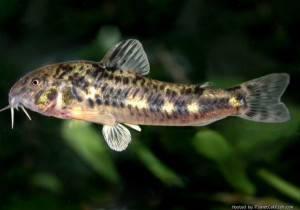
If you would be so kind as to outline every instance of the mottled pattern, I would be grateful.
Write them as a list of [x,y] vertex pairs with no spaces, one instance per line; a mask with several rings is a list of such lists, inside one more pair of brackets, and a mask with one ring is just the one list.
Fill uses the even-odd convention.
[[220,119],[230,115],[236,114],[242,105],[234,94],[241,88],[238,86],[224,90],[214,90],[201,88],[201,85],[189,85],[165,83],[147,78],[130,71],[124,71],[120,69],[115,70],[102,68],[98,63],[82,61],[83,62],[70,62],[57,65],[53,76],[55,79],[68,81],[67,85],[62,88],[62,105],[64,108],[78,106],[83,110],[89,109],[109,112],[114,116],[117,122],[125,122],[135,124],[168,125],[190,125],[197,124],[215,119]]
[[[89,111],[89,113],[93,113],[94,118],[99,118],[96,122],[101,121],[102,113],[109,113],[115,118],[116,122],[136,124],[163,125],[195,125],[215,120],[221,119],[227,116],[238,114],[240,109],[246,105],[243,103],[244,93],[240,86],[237,86],[223,90],[221,89],[208,89],[204,88],[200,85],[193,85],[175,84],[163,82],[144,77],[132,71],[127,71],[120,69],[105,69],[100,63],[87,61],[76,61],[50,65],[36,71],[36,76],[44,86],[48,85],[48,89],[41,89],[35,96],[35,104],[41,110],[47,110],[51,109],[54,103],[49,103],[55,99],[56,111],[51,114],[64,119],[66,115],[81,119],[81,112]],[[29,83],[27,75],[21,81],[22,84]],[[58,110],[64,110],[62,113]]]

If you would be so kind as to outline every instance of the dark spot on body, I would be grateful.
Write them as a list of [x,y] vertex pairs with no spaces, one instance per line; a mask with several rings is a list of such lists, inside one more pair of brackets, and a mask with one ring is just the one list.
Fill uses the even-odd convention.
[[105,82],[102,87],[101,85],[101,92],[103,93],[106,89],[108,86],[107,82],[106,84]]
[[63,79],[64,77],[67,73],[68,72],[63,71],[58,77],[58,79]]
[[71,75],[69,75],[68,80],[70,80],[73,84],[74,80],[74,77]]
[[132,105],[128,105],[127,107],[129,110],[131,115],[135,115],[134,114],[132,110]]
[[194,93],[197,95],[201,96],[203,94],[204,88],[202,88],[198,86],[196,86],[194,90]]
[[185,92],[187,94],[191,94],[192,90],[191,88],[187,88]]
[[142,116],[142,112],[141,114],[140,111],[138,107],[137,106],[135,107],[136,113],[139,115],[137,116]]
[[161,97],[161,94],[153,94],[152,96],[151,94],[151,98],[150,96],[147,101],[148,101],[148,105],[150,112],[159,112],[164,103],[164,98]]
[[[84,83],[85,80],[85,77],[84,76],[80,76],[77,80],[78,81],[78,83]],[[75,73],[74,76],[76,78],[78,77],[78,73]],[[77,75],[76,74],[77,74]],[[76,76],[75,76],[76,75]]]
[[127,77],[123,77],[123,84],[126,85],[129,83],[129,78]]
[[74,87],[73,85],[71,88],[71,92],[74,97],[75,97],[77,101],[81,102],[83,99],[82,98],[78,93]]
[[181,115],[183,114],[187,114],[189,113],[187,108],[187,104],[185,100],[176,100],[174,103],[175,111],[173,112],[177,112]]
[[171,93],[171,91],[172,90],[168,89],[166,91],[166,96],[169,97],[170,97]]
[[62,67],[61,63],[56,69],[55,72],[54,77],[57,77],[62,69],[61,67]]
[[51,101],[55,99],[57,96],[57,91],[55,89],[51,89],[47,95],[47,99]]
[[76,71],[73,75],[74,78],[77,78],[79,75],[78,71],[77,73]]
[[117,97],[121,95],[121,93],[122,89],[117,89],[116,92],[115,96],[116,94],[116,98]]
[[225,88],[225,90],[229,91],[233,91],[237,90],[241,88],[241,86],[237,85],[238,86],[228,87],[230,88]]
[[142,110],[144,114],[145,117],[148,117],[148,114],[146,109],[144,108],[142,108]]
[[177,96],[177,92],[176,91],[172,91],[171,94],[171,98],[175,98],[173,97]]
[[109,90],[109,94],[112,95],[114,91],[114,88],[112,86]]
[[229,98],[227,97],[221,97],[223,98],[218,98],[217,100],[217,104],[219,104],[223,106],[226,106],[227,105],[228,107],[229,103]]
[[138,75],[137,74],[133,80],[132,79],[132,84],[135,84],[133,85],[137,84],[138,81],[140,81],[140,86],[141,84],[142,88],[145,82],[145,78],[141,77],[143,76]]
[[137,79],[135,78],[131,80],[131,83],[134,85],[138,84],[137,83]]
[[92,67],[97,68],[95,69],[102,68],[98,65],[100,64],[94,63],[93,62]]
[[103,78],[107,78],[109,75],[106,71],[103,73]]
[[112,80],[114,77],[113,73],[112,75],[111,73],[108,77],[109,80]]
[[94,108],[94,103],[92,99],[90,98],[88,98],[88,104],[90,108]]
[[137,88],[136,89],[134,92],[132,98],[133,96],[133,100],[135,98],[137,94],[140,90],[141,89]]
[[117,84],[121,81],[121,77],[119,76],[115,76],[115,83]]
[[150,96],[149,94],[147,101],[148,103],[152,100],[153,92],[150,92]]
[[159,88],[160,90],[164,90],[165,89],[165,85],[163,84],[161,84]]
[[87,75],[90,75],[91,73],[91,69],[87,69],[86,72]]
[[65,71],[69,72],[72,71],[73,67],[71,65],[67,64],[65,66],[64,64],[61,68]]
[[173,111],[172,114],[173,118],[176,119],[178,118],[178,115],[176,111]]
[[120,105],[120,107],[123,108],[126,106],[124,104],[121,100]]
[[111,66],[106,66],[106,70],[111,71],[115,71],[119,68],[118,67],[116,63],[112,64],[109,65]]
[[153,83],[152,89],[156,92],[158,90],[158,86],[154,84]]
[[42,90],[38,91],[38,92],[35,96],[35,104],[38,104],[38,101],[40,97],[45,91],[43,90]]
[[98,97],[96,100],[96,104],[99,105],[103,104],[102,103],[102,102]]
[[123,90],[121,96],[122,98],[126,99],[131,89],[132,88],[127,88]]

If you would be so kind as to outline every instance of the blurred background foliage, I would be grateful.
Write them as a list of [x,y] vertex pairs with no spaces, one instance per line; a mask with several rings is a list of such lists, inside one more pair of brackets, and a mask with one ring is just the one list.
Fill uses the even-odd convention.
[[142,126],[142,133],[132,131],[133,141],[126,151],[119,153],[110,150],[102,138],[100,126],[88,123],[60,120],[31,113],[33,120],[29,122],[21,112],[17,113],[15,130],[10,130],[10,115],[8,111],[0,114],[0,209],[93,209],[97,208],[114,209],[189,209],[195,206],[213,209],[231,209],[232,204],[250,204],[263,205],[274,204],[300,206],[299,139],[300,115],[299,96],[300,64],[299,1],[269,0],[254,1],[232,0],[149,0],[145,1],[125,0],[105,0],[101,1],[81,0],[0,0],[0,64],[1,74],[0,87],[2,108],[7,105],[7,96],[10,88],[16,80],[26,73],[43,65],[70,60],[100,60],[107,50],[122,39],[136,38],[142,42],[148,55],[151,66],[149,77],[170,82],[197,83],[212,81],[219,87],[229,86],[273,72],[288,72],[291,77],[291,82],[283,98],[290,110],[292,121],[279,124],[267,124],[252,122],[232,117],[205,127],[166,127]]

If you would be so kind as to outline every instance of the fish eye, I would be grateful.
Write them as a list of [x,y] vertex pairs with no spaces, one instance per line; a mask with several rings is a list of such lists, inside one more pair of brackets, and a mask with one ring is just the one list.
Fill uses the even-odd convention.
[[36,78],[34,78],[31,82],[32,85],[34,86],[38,86],[40,82],[40,79]]

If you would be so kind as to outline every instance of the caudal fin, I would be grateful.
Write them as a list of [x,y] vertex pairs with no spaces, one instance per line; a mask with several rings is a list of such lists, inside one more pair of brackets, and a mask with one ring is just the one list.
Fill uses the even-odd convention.
[[245,92],[245,108],[238,117],[254,121],[273,123],[289,121],[290,117],[289,112],[286,106],[280,101],[281,97],[289,83],[289,75],[285,73],[274,73],[246,82],[240,85],[242,90]]

